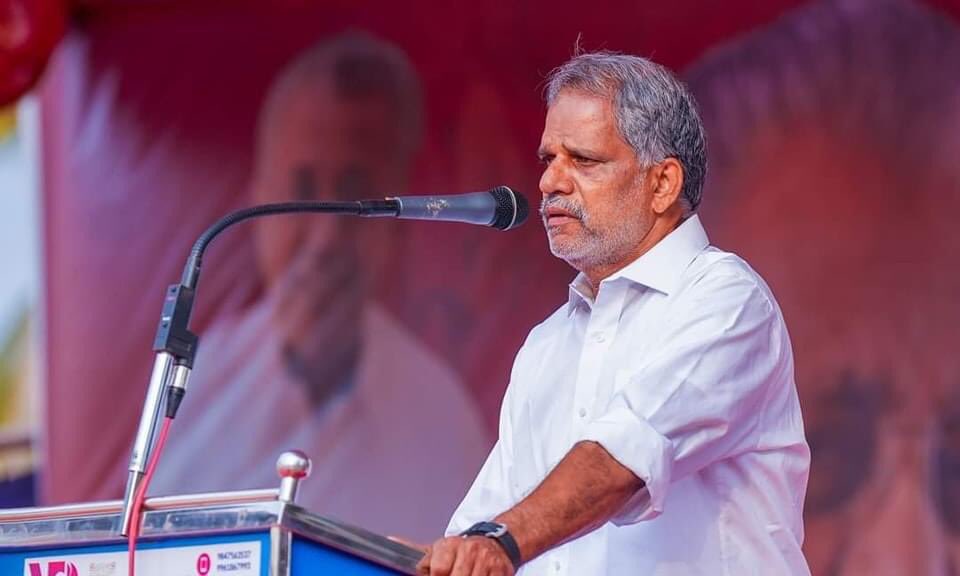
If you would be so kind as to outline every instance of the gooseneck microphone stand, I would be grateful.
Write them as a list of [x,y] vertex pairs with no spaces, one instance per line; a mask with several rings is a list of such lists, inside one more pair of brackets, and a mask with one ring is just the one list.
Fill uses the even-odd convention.
[[165,408],[165,415],[173,419],[185,394],[195,357],[199,338],[188,327],[195,296],[204,252],[212,240],[225,229],[246,219],[275,214],[300,213],[318,213],[389,217],[398,215],[398,205],[393,199],[347,202],[291,202],[263,205],[235,211],[220,219],[206,230],[195,242],[179,283],[169,286],[166,291],[159,324],[154,341],[153,349],[156,355],[139,424],[133,445],[123,505],[121,535],[128,536],[134,509],[134,498],[143,480],[153,448],[160,417],[161,408]]
[[167,288],[153,347],[156,356],[131,456],[123,506],[122,536],[129,536],[138,491],[143,481],[154,447],[155,437],[159,427],[161,407],[165,412],[165,417],[173,420],[185,394],[197,349],[198,337],[189,330],[189,322],[196,291],[204,251],[213,239],[228,227],[248,219],[269,215],[295,213],[318,213],[461,222],[508,230],[522,225],[527,218],[529,207],[524,197],[504,185],[486,191],[448,196],[410,196],[371,200],[332,202],[290,202],[262,205],[236,211],[218,220],[203,233],[194,244],[179,283]]

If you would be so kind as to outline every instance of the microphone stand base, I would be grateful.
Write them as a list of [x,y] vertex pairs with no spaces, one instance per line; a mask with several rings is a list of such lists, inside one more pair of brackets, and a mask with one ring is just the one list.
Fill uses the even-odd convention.
[[137,492],[143,480],[144,473],[136,471],[130,471],[123,501],[121,530],[120,531],[121,536],[125,537],[129,536],[134,508],[134,500]]

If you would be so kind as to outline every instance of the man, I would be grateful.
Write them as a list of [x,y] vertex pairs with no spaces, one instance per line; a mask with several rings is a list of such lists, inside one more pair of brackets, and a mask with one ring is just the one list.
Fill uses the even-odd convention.
[[940,576],[960,573],[960,302],[960,233],[955,216],[960,208],[960,136],[955,119],[960,118],[960,75],[942,73],[960,63],[960,25],[923,3],[888,0],[831,0],[804,5],[776,22],[714,49],[690,72],[689,79],[703,106],[703,117],[712,137],[710,195],[711,234],[742,250],[776,288],[797,350],[797,381],[812,453],[811,474],[805,509],[805,555],[816,576]]
[[579,55],[550,74],[547,90],[548,110],[539,153],[544,164],[541,212],[552,252],[581,272],[571,284],[568,302],[532,331],[518,354],[502,407],[499,440],[448,527],[447,536],[429,547],[418,569],[429,575],[505,575],[522,567],[523,576],[624,574],[683,575],[796,575],[809,573],[800,549],[803,531],[801,517],[809,460],[794,381],[791,345],[778,307],[766,284],[740,258],[711,247],[697,216],[706,165],[704,132],[691,95],[665,68],[641,58],[600,53]]
[[[314,460],[313,475],[304,482],[297,502],[308,508],[382,533],[412,532],[424,537],[447,518],[481,463],[489,445],[476,407],[452,370],[375,301],[369,291],[394,242],[388,221],[362,222],[329,216],[262,218],[255,228],[257,267],[265,287],[263,296],[240,315],[222,318],[203,333],[190,391],[154,483],[158,492],[188,492],[276,486],[274,462],[283,449],[302,448]],[[271,88],[260,119],[252,192],[255,203],[301,200],[376,198],[400,192],[418,145],[421,122],[419,88],[411,66],[397,48],[363,35],[349,35],[323,42],[298,57]],[[435,462],[444,462],[443,474],[436,473]]]

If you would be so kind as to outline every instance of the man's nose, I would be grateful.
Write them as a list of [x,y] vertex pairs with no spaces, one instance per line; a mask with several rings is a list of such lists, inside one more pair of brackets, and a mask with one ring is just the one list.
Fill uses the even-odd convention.
[[866,502],[858,523],[852,527],[850,551],[840,573],[844,576],[914,576],[948,576],[947,544],[930,490],[932,475],[936,469],[930,465],[935,457],[933,435],[929,428],[910,434],[899,434],[884,439],[880,450],[886,453],[880,468],[873,475],[889,477],[872,502]]
[[539,183],[539,188],[544,198],[556,194],[560,194],[567,195],[573,192],[574,186],[567,167],[562,159],[555,158],[546,165]]

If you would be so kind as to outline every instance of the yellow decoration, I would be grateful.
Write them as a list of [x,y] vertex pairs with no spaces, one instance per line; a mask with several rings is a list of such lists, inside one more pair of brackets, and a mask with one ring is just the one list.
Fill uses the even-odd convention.
[[16,129],[16,105],[8,105],[10,106],[0,108],[0,142],[13,135]]

